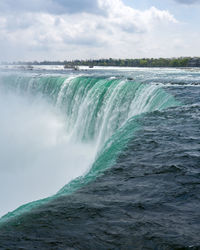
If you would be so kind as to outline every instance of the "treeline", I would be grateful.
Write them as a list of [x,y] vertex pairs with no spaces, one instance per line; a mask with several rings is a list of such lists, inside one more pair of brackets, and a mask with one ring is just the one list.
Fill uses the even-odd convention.
[[88,60],[76,60],[65,63],[66,67],[75,66],[85,65],[86,66],[108,66],[129,67],[200,67],[200,58],[182,57],[180,58],[160,58],[156,59],[152,58],[134,59],[114,59],[110,58],[108,59]]
[[200,67],[200,57],[182,57],[178,58],[156,58],[158,59],[153,58],[131,59],[115,59],[111,58],[107,59],[87,60],[60,61],[48,61],[36,62],[38,61],[30,62],[15,62],[11,64],[21,65],[25,65],[23,64],[30,65],[65,65],[66,68],[70,67],[81,66],[88,66],[92,67],[95,66],[108,66],[129,67]]
[[191,58],[179,58],[167,59],[163,58],[155,59],[151,58],[151,59],[146,58],[140,59],[115,59],[109,58],[109,59],[89,60],[76,60],[68,62],[64,65],[69,66],[77,66],[81,65],[90,66],[109,66],[128,67],[187,67],[189,63],[190,59]]

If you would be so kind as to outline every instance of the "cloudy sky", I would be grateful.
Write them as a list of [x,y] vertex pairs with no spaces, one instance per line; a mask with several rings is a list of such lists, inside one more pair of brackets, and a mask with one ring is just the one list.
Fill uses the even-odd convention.
[[79,59],[102,58],[131,58],[154,57],[193,56],[200,56],[200,0],[28,0],[0,0],[0,61],[27,60],[64,60]]

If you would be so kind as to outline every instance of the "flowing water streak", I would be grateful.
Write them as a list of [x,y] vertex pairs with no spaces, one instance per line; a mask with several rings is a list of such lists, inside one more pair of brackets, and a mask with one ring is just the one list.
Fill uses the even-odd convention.
[[[71,138],[75,141],[92,145],[96,148],[96,159],[91,167],[84,176],[79,177],[62,188],[57,195],[69,193],[84,185],[95,178],[106,169],[114,164],[117,157],[121,151],[127,144],[129,140],[133,137],[134,133],[138,126],[133,117],[148,112],[178,105],[174,98],[158,86],[147,84],[143,84],[136,82],[123,79],[98,78],[94,77],[66,77],[38,76],[32,77],[22,76],[8,79],[10,76],[3,80],[8,84],[5,86],[24,94],[28,93],[34,96],[39,95],[49,100],[62,110],[66,117],[66,129]],[[19,213],[45,201],[43,200],[26,205],[10,214],[8,216],[14,216]]]
[[64,91],[67,86],[70,82],[71,80],[75,78],[75,76],[70,76],[70,77],[66,79],[63,83],[61,87],[56,101],[56,104],[59,108],[61,106],[61,102],[64,94],[65,92]]

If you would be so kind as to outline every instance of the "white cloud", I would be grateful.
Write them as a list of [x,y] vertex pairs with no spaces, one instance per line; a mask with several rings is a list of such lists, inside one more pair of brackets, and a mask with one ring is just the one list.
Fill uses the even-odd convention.
[[[81,58],[124,57],[131,57],[168,56],[169,53],[173,54],[173,40],[170,34],[173,27],[179,25],[175,17],[166,10],[162,10],[152,7],[144,11],[138,10],[125,5],[121,0],[104,0],[94,1],[96,8],[96,12],[88,7],[92,0],[84,0],[86,6],[79,9],[77,8],[79,0],[75,1],[69,0],[69,6],[64,9],[68,9],[68,13],[63,13],[59,15],[50,11],[38,12],[35,5],[34,11],[26,11],[27,4],[24,6],[23,15],[19,15],[16,11],[6,12],[0,19],[0,45],[3,51],[1,60],[41,60],[45,59],[50,60],[61,59],[59,60]],[[67,2],[63,0],[47,0],[55,4],[63,5]],[[44,0],[37,0],[38,4],[44,4]],[[28,2],[24,0],[17,0],[24,4]],[[160,39],[159,31],[164,36]],[[165,49],[162,48],[164,43]],[[71,12],[69,7],[71,5]]]

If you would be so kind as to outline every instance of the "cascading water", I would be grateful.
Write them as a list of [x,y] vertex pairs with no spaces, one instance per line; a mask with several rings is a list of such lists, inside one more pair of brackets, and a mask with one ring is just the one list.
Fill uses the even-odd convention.
[[[62,179],[61,183],[63,187],[58,184],[54,186],[49,193],[46,189],[42,196],[36,194],[31,200],[25,200],[20,202],[23,203],[52,195],[58,191],[58,187],[62,189],[55,195],[65,195],[74,191],[100,175],[103,171],[114,164],[119,154],[133,136],[139,125],[137,121],[137,117],[145,113],[163,109],[178,105],[178,103],[173,97],[158,86],[154,85],[141,83],[124,79],[117,79],[106,77],[71,76],[67,77],[59,76],[48,76],[6,75],[1,77],[2,96],[7,96],[6,92],[10,91],[20,98],[13,102],[15,107],[20,101],[28,98],[30,102],[22,101],[21,105],[14,112],[15,115],[24,106],[30,107],[23,111],[27,114],[32,112],[31,116],[25,116],[17,117],[24,122],[23,127],[26,131],[26,121],[21,118],[28,119],[31,121],[31,126],[27,126],[27,132],[20,134],[28,139],[27,135],[34,138],[35,134],[43,129],[43,136],[35,143],[30,139],[27,144],[28,149],[26,153],[34,149],[34,145],[39,145],[45,142],[45,146],[36,150],[35,155],[41,155],[40,160],[33,164],[32,155],[28,156],[26,163],[31,169],[28,174],[31,175],[36,171],[42,171],[37,167],[42,165],[45,173],[45,178],[49,178],[50,169],[55,168],[53,169],[50,182],[41,184],[48,189],[50,184],[54,182],[53,177],[57,170],[59,161],[61,167],[60,176],[69,175],[65,176],[66,182]],[[50,198],[27,204],[3,217],[2,221],[28,210],[36,205],[51,199],[56,196],[52,196]],[[37,122],[33,125],[31,118],[37,115]],[[66,171],[65,166],[72,164],[70,171]],[[17,171],[24,171],[23,166]],[[13,95],[9,100],[9,102],[14,99]],[[60,135],[61,141],[56,140]],[[53,110],[49,113],[49,106]],[[45,100],[44,106],[41,100]],[[58,154],[52,154],[56,152],[62,152]],[[4,159],[4,167],[6,163],[6,159]],[[80,158],[79,162],[74,160]],[[47,114],[44,118],[42,114]],[[4,107],[6,98],[2,107]],[[17,153],[23,155],[23,152]],[[27,182],[23,185],[29,185]],[[40,123],[43,118],[44,122]],[[48,127],[53,123],[53,126]]]

